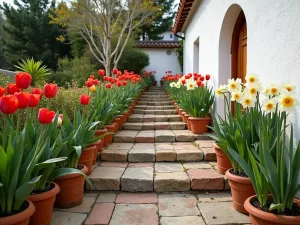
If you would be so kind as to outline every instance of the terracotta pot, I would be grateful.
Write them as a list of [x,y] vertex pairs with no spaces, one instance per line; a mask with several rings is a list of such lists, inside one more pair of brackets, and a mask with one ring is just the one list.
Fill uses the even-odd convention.
[[157,81],[154,81],[153,84],[153,86],[157,86]]
[[[104,138],[104,141],[103,146],[106,147],[110,144],[111,144],[113,135],[112,134],[108,134],[110,135],[106,135]],[[109,124],[111,125],[107,125],[103,126],[109,131],[107,132],[114,132],[115,127],[114,126],[113,124]]]
[[[59,185],[60,189],[60,193],[56,196],[55,206],[61,208],[69,208],[74,207],[80,205],[83,199],[84,187],[85,179],[83,175],[79,174],[70,174],[56,179],[55,182]],[[88,169],[85,165],[80,165],[84,167],[80,170],[87,175]]]
[[[108,133],[108,130],[104,128],[105,129],[99,130],[97,130],[95,136],[99,136],[105,134],[107,131]],[[101,142],[98,147],[98,152],[102,152],[103,148],[103,144],[104,140],[102,139],[101,138]]]
[[91,146],[93,147],[88,147],[83,150],[79,159],[78,163],[86,166],[88,170],[87,175],[90,175],[92,171],[92,170],[94,155],[95,150],[96,146]]
[[96,147],[94,151],[93,166],[96,162],[98,157],[98,152],[100,152],[99,148],[101,148],[101,152],[102,151],[103,145],[102,140],[100,140],[95,143],[88,146],[88,147],[92,147],[94,146]]
[[117,122],[113,122],[112,124],[114,125],[114,131],[112,132],[116,133],[118,130],[118,126]]
[[187,113],[184,114],[184,119],[186,122],[188,130],[192,131],[191,130],[191,124],[188,118],[191,116]]
[[232,169],[228,169],[225,174],[228,179],[230,187],[231,187],[231,191],[233,203],[233,207],[238,211],[245,214],[248,214],[247,210],[244,207],[244,202],[245,202],[247,198],[254,195],[255,193],[253,186],[250,179],[246,177],[243,177],[235,175],[229,172]]
[[31,216],[30,221],[30,225],[50,225],[53,211],[53,207],[56,197],[56,196],[60,191],[60,189],[58,185],[54,183],[52,183],[53,187],[52,189],[48,191],[43,193],[35,194],[29,196],[28,199],[30,201],[34,204],[36,209],[34,214]]
[[210,117],[200,118],[193,117],[189,117],[191,128],[192,133],[195,134],[202,134],[207,132],[208,131],[208,127],[207,127],[210,123],[211,119]]
[[121,126],[120,128],[121,124],[121,119],[119,118],[115,118],[114,121],[117,125],[116,124],[115,130],[115,134],[119,129],[120,131]]
[[185,122],[184,113],[185,113],[181,108],[180,111],[180,115],[183,122]]
[[32,215],[33,215],[35,211],[35,207],[33,203],[29,201],[27,201],[28,205],[28,207],[24,210],[23,211],[13,215],[5,217],[0,217],[0,225],[27,225],[29,224],[29,220]]
[[252,225],[299,225],[300,223],[300,216],[291,216],[277,215],[267,212],[261,211],[263,210],[258,209],[251,204],[251,200],[252,200],[258,197],[255,195],[248,198],[247,198],[244,204],[245,209],[249,212]]
[[98,153],[103,151],[103,139],[99,140],[101,141],[98,147]]
[[229,159],[225,153],[220,149],[218,145],[214,143],[213,146],[215,149],[217,160],[217,168],[218,172],[224,175],[228,169],[231,169],[232,167],[231,163]]
[[133,107],[129,106],[128,112],[128,116],[132,115],[133,109]]
[[128,116],[128,112],[124,112],[123,114],[124,116],[124,120],[123,124],[127,122]]
[[125,120],[124,115],[119,115],[118,118],[120,118],[120,128],[121,130],[123,123],[124,125],[124,118]]

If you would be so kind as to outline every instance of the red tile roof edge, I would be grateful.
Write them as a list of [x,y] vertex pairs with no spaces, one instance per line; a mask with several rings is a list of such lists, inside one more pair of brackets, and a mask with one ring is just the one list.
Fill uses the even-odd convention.
[[177,41],[138,41],[135,43],[135,47],[140,48],[179,48],[180,46],[179,42]]
[[182,31],[182,29],[186,19],[188,16],[194,2],[194,0],[181,0],[179,4],[178,9],[176,16],[175,21],[173,28],[173,32],[176,33]]

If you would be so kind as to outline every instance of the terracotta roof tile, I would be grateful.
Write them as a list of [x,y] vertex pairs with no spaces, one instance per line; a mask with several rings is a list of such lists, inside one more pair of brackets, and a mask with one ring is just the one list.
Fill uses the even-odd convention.
[[179,48],[180,46],[179,42],[177,41],[138,41],[135,43],[135,47],[140,48]]
[[181,31],[186,19],[187,18],[195,0],[181,0],[179,4],[178,9],[175,20],[175,23],[173,27],[173,32],[176,33]]

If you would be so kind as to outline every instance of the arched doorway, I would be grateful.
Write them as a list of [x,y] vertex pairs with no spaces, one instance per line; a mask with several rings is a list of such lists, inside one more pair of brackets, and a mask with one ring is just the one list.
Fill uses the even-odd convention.
[[231,77],[234,78],[241,78],[244,83],[247,70],[247,26],[245,16],[243,11],[241,11],[236,21],[234,28],[232,37],[231,54]]

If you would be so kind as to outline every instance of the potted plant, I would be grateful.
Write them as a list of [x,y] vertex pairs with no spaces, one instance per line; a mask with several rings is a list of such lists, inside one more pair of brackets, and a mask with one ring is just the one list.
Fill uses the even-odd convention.
[[[292,125],[289,137],[290,141],[286,141],[286,118],[284,118],[284,125],[278,128],[275,136],[271,133],[265,121],[261,121],[260,125],[260,141],[257,145],[259,152],[257,152],[253,149],[248,149],[249,157],[250,155],[251,166],[234,151],[230,150],[233,156],[240,164],[243,168],[245,172],[251,180],[255,189],[256,195],[249,197],[245,202],[245,208],[249,213],[252,224],[257,225],[270,225],[283,224],[292,225],[300,224],[300,207],[299,202],[295,201],[295,196],[300,188],[298,181],[300,173],[300,166],[299,162],[300,158],[300,142],[294,146],[293,129]],[[293,102],[297,102],[295,98]]]

